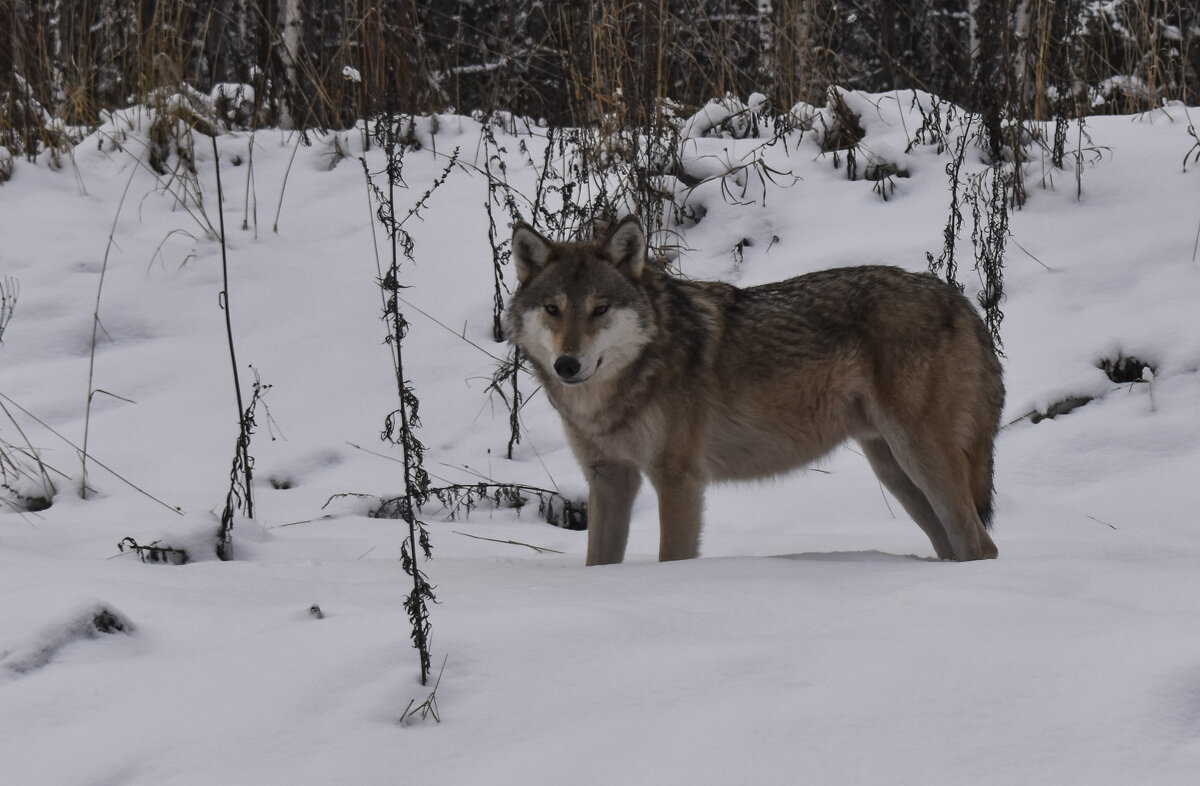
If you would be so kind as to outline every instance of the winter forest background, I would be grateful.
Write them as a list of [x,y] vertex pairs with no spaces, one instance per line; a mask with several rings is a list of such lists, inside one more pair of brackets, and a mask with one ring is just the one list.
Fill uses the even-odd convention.
[[[0,0],[0,779],[8,783],[582,783],[1188,783],[1200,769],[1200,531],[1195,527],[1200,450],[1200,10],[1198,0],[439,0],[170,0]],[[935,272],[977,303],[1004,357],[1007,400],[996,453],[998,560],[942,563],[850,443],[816,466],[774,481],[709,489],[701,560],[658,565],[657,499],[648,487],[637,497],[626,564],[585,569],[587,486],[553,409],[504,336],[503,311],[515,285],[508,238],[516,220],[568,239],[631,211],[642,218],[657,257],[679,275],[751,286],[829,267],[879,263]]]
[[222,108],[226,119],[242,127],[345,128],[383,108],[416,113],[509,111],[560,126],[610,121],[650,124],[674,108],[684,112],[714,98],[764,93],[777,112],[802,101],[821,105],[829,85],[872,92],[917,87],[973,111],[1019,119],[1139,111],[1168,100],[1200,101],[1200,7],[1192,0],[841,0],[650,0],[638,3],[519,0],[360,1],[180,0],[0,0],[0,142],[13,152],[34,155],[40,145],[58,144],[56,120],[72,127],[97,125],[103,111],[143,101],[157,89],[187,84],[207,94],[219,83],[246,85],[256,96],[228,95]]

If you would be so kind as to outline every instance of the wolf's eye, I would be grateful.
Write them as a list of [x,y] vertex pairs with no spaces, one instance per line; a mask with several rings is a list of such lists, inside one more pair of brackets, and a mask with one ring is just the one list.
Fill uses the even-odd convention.
[[608,304],[602,304],[597,306],[593,309],[592,316],[594,317],[598,317],[608,312],[610,308]]
[[545,312],[552,317],[556,317],[560,315],[560,310],[558,306],[554,304],[546,304],[544,307]]

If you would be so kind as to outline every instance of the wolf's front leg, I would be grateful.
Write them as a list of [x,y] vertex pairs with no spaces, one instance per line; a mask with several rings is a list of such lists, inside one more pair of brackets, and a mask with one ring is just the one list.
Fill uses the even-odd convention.
[[660,561],[691,559],[698,556],[702,519],[703,497],[705,482],[697,471],[673,471],[654,478],[659,501],[660,531],[660,544],[659,557]]
[[601,463],[590,466],[588,475],[589,485],[588,540],[587,565],[613,564],[622,562],[627,544],[632,506],[641,482],[641,475],[638,469],[631,465],[616,463]]

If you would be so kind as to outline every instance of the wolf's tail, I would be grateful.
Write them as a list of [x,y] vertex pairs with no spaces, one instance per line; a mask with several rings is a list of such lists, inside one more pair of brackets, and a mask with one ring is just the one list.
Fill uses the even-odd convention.
[[974,410],[973,433],[969,451],[971,493],[979,517],[987,530],[991,528],[994,506],[995,441],[998,434],[1003,407],[1004,391],[997,362],[994,369],[986,369],[993,373],[982,375],[988,382],[982,401]]
[[972,493],[978,515],[986,529],[991,529],[994,509],[994,459],[990,444],[986,462],[978,461],[973,469],[974,478]]
[[995,442],[1001,425],[1005,396],[1002,367],[997,354],[993,338],[982,319],[974,318],[975,335],[978,342],[978,361],[973,370],[977,396],[970,408],[972,426],[969,455],[971,492],[978,516],[986,529],[991,529],[994,509]]

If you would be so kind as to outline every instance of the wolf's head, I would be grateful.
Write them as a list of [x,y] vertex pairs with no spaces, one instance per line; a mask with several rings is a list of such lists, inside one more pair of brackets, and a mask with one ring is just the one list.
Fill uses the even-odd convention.
[[509,311],[510,337],[531,359],[544,381],[574,386],[618,372],[636,359],[649,339],[650,310],[640,285],[646,266],[647,242],[637,217],[630,216],[615,225],[602,239],[585,242],[561,243],[548,240],[523,222],[514,228],[512,246],[519,284]]

